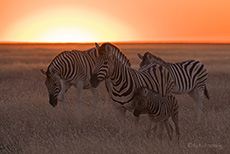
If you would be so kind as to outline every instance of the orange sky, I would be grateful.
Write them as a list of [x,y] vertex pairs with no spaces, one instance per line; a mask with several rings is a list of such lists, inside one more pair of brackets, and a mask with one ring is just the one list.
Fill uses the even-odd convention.
[[97,0],[93,1],[89,0],[10,0],[6,1],[0,0],[0,42],[8,41],[27,42],[96,42],[119,41],[151,41],[202,42],[230,42],[230,1],[226,0],[141,0]]

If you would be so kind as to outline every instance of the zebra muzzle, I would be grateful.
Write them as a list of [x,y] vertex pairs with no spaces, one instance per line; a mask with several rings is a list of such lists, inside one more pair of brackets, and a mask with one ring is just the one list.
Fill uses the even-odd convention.
[[98,80],[97,75],[95,72],[94,74],[92,74],[90,81],[92,87],[95,88],[99,85],[100,81]]
[[54,107],[56,107],[57,103],[57,97],[54,97],[54,95],[49,95],[50,100],[50,104]]

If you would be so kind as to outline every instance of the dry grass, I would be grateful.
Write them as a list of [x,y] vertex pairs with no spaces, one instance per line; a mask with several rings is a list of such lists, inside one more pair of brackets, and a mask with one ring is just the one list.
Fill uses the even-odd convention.
[[141,117],[140,127],[137,131],[132,125],[133,117],[131,113],[127,113],[126,123],[123,134],[119,134],[119,124],[116,118],[112,103],[105,103],[105,99],[102,95],[105,91],[104,84],[100,85],[100,89],[101,97],[96,111],[92,112],[92,96],[90,91],[85,91],[83,97],[83,107],[81,112],[76,109],[75,89],[71,88],[66,95],[66,100],[68,104],[68,108],[64,110],[60,104],[54,109],[48,102],[48,94],[44,82],[45,78],[39,73],[39,68],[45,68],[54,56],[62,50],[73,49],[88,49],[94,45],[0,45],[0,153],[80,153],[84,154],[93,153],[125,153],[130,153],[134,154],[145,153],[223,153],[230,153],[230,137],[229,133],[230,129],[230,110],[229,106],[230,98],[230,45],[209,45],[163,44],[125,45],[117,45],[122,49],[130,60],[134,68],[138,68],[140,61],[136,55],[137,52],[142,53],[146,51],[154,52],[166,60],[172,62],[181,61],[187,59],[194,59],[199,60],[204,63],[209,72],[209,76],[207,86],[212,99],[206,100],[202,123],[197,124],[194,115],[195,102],[187,95],[177,95],[180,104],[179,123],[181,133],[180,148],[175,142],[169,142],[168,137],[165,130],[162,144],[153,135],[146,139],[144,131],[149,124],[145,116]]

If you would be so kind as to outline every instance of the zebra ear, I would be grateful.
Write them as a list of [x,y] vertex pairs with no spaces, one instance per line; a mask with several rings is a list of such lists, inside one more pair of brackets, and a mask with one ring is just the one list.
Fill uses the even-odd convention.
[[40,72],[41,74],[46,76],[46,71],[44,69],[40,69]]
[[100,47],[95,41],[96,50],[98,51]]
[[137,54],[140,59],[143,60],[143,56],[139,53]]

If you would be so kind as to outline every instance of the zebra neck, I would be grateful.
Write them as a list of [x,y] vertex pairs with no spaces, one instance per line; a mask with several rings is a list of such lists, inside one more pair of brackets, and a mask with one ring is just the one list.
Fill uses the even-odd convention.
[[131,68],[125,65],[120,64],[120,65],[115,66],[114,70],[110,78],[114,85],[115,86],[121,84],[125,82],[131,78],[130,76],[130,72],[129,74]]
[[110,78],[113,85],[112,94],[112,100],[119,103],[123,105],[124,104],[129,102],[132,101],[135,88],[135,83],[133,78],[132,77],[132,73],[130,71],[131,68],[127,67],[123,67],[116,70],[112,77]]

